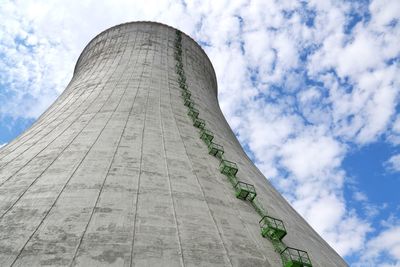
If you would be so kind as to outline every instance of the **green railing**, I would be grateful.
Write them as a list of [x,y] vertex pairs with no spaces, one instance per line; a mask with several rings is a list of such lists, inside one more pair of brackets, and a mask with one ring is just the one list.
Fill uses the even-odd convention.
[[283,237],[287,234],[283,221],[266,215],[261,219],[259,223],[261,228],[261,232],[262,236],[267,238],[274,239],[282,240]]
[[214,137],[213,133],[211,131],[204,128],[204,129],[201,130],[200,134],[200,138],[205,142],[207,146],[211,143]]
[[235,188],[236,193],[236,197],[240,199],[245,200],[253,201],[255,198],[257,194],[255,190],[255,187],[251,184],[246,183],[244,182],[238,181],[234,188]]
[[285,267],[312,267],[312,265],[309,257],[307,252],[302,250],[296,249],[297,248],[286,247],[281,253],[280,251],[281,258]]
[[189,117],[191,117],[193,121],[198,118],[199,112],[199,110],[193,107],[189,109],[188,113]]
[[222,159],[224,152],[224,147],[211,141],[210,142],[208,146],[208,148],[209,154],[210,154],[220,159]]

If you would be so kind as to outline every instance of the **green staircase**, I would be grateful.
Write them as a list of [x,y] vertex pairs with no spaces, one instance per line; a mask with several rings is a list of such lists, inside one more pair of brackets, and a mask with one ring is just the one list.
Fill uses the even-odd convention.
[[174,56],[176,61],[176,72],[178,76],[178,82],[179,86],[182,90],[182,97],[184,101],[184,105],[188,108],[188,116],[193,120],[193,125],[200,130],[200,138],[207,146],[209,154],[219,159],[220,163],[219,168],[220,172],[226,176],[233,187],[237,198],[245,201],[249,201],[255,210],[261,217],[259,223],[261,231],[261,235],[269,240],[273,244],[275,251],[280,255],[283,267],[313,267],[307,252],[302,250],[286,246],[282,240],[287,234],[286,229],[282,220],[269,216],[266,210],[256,197],[257,195],[254,185],[239,180],[236,176],[238,172],[238,168],[237,164],[224,158],[224,147],[214,142],[214,135],[210,130],[206,128],[206,123],[204,119],[199,118],[199,111],[195,106],[195,102],[191,98],[192,95],[188,88],[182,57],[182,33],[176,29]]

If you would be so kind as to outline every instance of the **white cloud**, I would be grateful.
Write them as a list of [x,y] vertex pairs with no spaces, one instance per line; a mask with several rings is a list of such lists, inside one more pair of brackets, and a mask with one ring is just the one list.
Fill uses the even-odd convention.
[[367,201],[368,199],[365,193],[359,191],[355,191],[357,192],[354,192],[353,197],[356,201],[363,202]]
[[371,17],[371,24],[376,28],[379,30],[386,30],[388,25],[395,20],[398,19],[398,12],[397,12],[400,8],[400,3],[397,1],[384,0],[382,1],[372,1],[369,7],[372,16]]
[[[339,167],[341,162],[341,157],[344,151],[340,144],[332,138],[324,136],[312,136],[313,133],[305,133],[304,135],[294,139],[286,141],[281,149],[280,155],[282,158],[281,162],[284,167],[292,172],[298,180],[308,180],[312,177],[320,177],[326,175],[324,171]],[[318,179],[324,179],[323,177]]]
[[[371,12],[371,18],[369,22],[359,23],[353,28],[351,36],[344,34],[341,30],[345,25],[345,14],[348,13],[349,7],[345,5],[333,6],[330,15],[323,16],[326,7],[317,6],[317,22],[316,26],[321,36],[321,48],[316,50],[310,59],[308,68],[309,74],[316,78],[328,70],[336,73],[326,75],[323,81],[330,90],[330,95],[329,99],[332,105],[332,123],[337,135],[362,144],[374,141],[382,132],[386,130],[395,111],[395,106],[398,100],[400,84],[398,76],[398,68],[394,65],[389,66],[387,62],[399,55],[400,49],[394,40],[399,36],[400,30],[399,24],[389,28],[388,23],[399,17],[393,11],[398,5],[397,1],[387,1],[383,3],[379,1],[372,1],[370,6]],[[343,88],[341,84],[345,78],[350,85],[353,85],[351,89]],[[349,115],[352,119],[348,120]]]
[[355,266],[400,266],[400,224],[396,224],[390,226],[386,228],[376,236],[372,238],[366,243],[365,247],[362,252],[362,256],[358,264],[355,264]]
[[388,134],[387,132],[387,140],[394,145],[399,145],[400,143],[400,116],[396,115],[398,116],[393,120],[391,128],[389,132]]
[[395,133],[400,133],[400,116],[397,116],[397,119],[394,121],[393,126],[393,131],[397,132]]
[[400,154],[396,154],[398,155],[393,155],[385,164],[387,170],[394,172],[400,172]]
[[372,230],[370,226],[367,222],[360,220],[355,214],[350,214],[342,219],[335,228],[326,234],[326,238],[331,242],[339,253],[349,255],[358,251],[363,248],[366,241],[366,234]]
[[364,213],[366,218],[371,220],[372,219],[376,217],[384,210],[388,207],[388,203],[379,204],[375,204],[370,201],[365,193],[357,190],[355,189],[353,193],[352,198],[360,204],[361,204],[363,213]]

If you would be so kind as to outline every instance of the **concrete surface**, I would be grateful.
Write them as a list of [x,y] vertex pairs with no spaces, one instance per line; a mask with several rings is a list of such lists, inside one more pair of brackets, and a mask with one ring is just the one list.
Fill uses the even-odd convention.
[[[81,266],[281,266],[281,260],[269,241],[261,236],[258,222],[260,218],[249,203],[235,198],[232,186],[218,170],[219,161],[207,153],[207,147],[199,137],[199,132],[192,124],[182,100],[175,70],[174,47],[175,29],[158,23],[137,22],[119,25],[101,33],[88,44],[78,61],[72,80],[63,93],[30,129],[0,150],[0,266],[76,265]],[[259,199],[272,215],[283,220],[288,232],[284,240],[287,245],[308,251],[314,266],[348,266],[340,257],[293,209],[269,183],[246,155],[220,111],[217,98],[217,85],[213,67],[202,49],[189,37],[183,34],[183,56],[188,85],[202,117],[206,120],[207,127],[214,132],[216,142],[224,146],[226,158],[237,163],[239,167],[238,178],[255,185]]]

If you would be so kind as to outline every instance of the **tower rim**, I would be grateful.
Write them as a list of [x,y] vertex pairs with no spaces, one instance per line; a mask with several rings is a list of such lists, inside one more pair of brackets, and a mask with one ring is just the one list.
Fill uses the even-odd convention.
[[210,59],[207,54],[204,50],[191,36],[180,30],[176,28],[166,24],[160,22],[154,21],[148,21],[142,20],[144,21],[131,21],[118,24],[108,28],[96,35],[87,43],[82,51],[79,56],[76,62],[73,73],[75,75],[83,55],[93,42],[101,36],[114,29],[119,27],[128,25],[133,24],[142,23],[153,24],[180,31],[183,34],[197,46],[204,55],[211,67],[213,76],[214,76],[216,93],[218,93],[218,86],[217,79],[214,67]]

